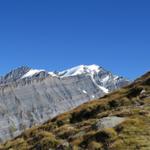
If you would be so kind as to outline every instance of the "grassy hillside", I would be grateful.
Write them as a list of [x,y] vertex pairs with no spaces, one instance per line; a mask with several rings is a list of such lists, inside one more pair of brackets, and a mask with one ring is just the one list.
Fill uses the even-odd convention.
[[62,114],[48,121],[42,125],[38,126],[32,128],[27,130],[16,138],[7,142],[0,146],[0,150],[65,150],[150,150],[150,71],[130,85],[110,94],[103,97],[97,100],[91,101],[84,104],[78,107],[71,111]]

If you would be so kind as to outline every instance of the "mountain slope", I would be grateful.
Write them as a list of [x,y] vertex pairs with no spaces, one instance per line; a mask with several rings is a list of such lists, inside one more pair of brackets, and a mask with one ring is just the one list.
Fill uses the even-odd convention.
[[40,124],[57,115],[60,113],[67,111],[85,102],[102,96],[109,92],[110,92],[129,83],[130,82],[122,77],[113,75],[112,73],[96,65],[84,66],[86,65],[82,65],[67,70],[62,72],[50,72],[43,70],[32,69],[28,67],[21,67],[10,72],[3,77],[1,77],[0,83],[0,141],[2,142],[7,139],[9,139],[16,136],[26,129],[36,124]]
[[49,149],[60,150],[86,150],[134,150],[150,150],[150,85],[150,71],[144,75],[131,84],[119,90],[107,95],[99,99],[93,101],[87,102],[76,108],[68,112],[62,114],[48,121],[42,125],[34,127],[26,131],[16,138],[1,145],[1,149],[4,150],[12,149],[15,150],[35,150],[39,149],[45,150]]

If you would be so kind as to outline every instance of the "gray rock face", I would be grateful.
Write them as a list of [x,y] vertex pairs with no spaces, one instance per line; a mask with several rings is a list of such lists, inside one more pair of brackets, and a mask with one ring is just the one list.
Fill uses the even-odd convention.
[[26,73],[30,70],[30,68],[25,66],[21,67],[20,67],[14,70],[13,70],[7,74],[3,77],[0,77],[0,84],[3,84],[10,83],[19,79]]
[[97,122],[95,126],[96,128],[96,129],[111,128],[115,127],[116,126],[126,120],[126,118],[114,116],[108,116],[110,117],[105,117],[101,119]]
[[103,95],[129,83],[129,81],[121,77],[115,76],[100,67],[93,65],[89,66],[79,66],[66,71],[60,72],[61,73],[48,72],[44,70],[37,70],[31,69],[27,67],[23,67],[12,71],[5,76],[0,78],[0,141],[2,142],[6,140],[16,136],[26,129],[33,125],[42,123],[55,116],[61,113],[69,110],[87,101],[103,96]]

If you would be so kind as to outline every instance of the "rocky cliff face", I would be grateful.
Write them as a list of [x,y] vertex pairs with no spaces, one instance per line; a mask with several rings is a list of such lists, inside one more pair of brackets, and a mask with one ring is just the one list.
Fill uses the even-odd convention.
[[43,70],[38,70],[32,69],[28,67],[21,67],[12,71],[5,76],[0,78],[0,139],[2,143],[5,140],[16,136],[21,133],[24,129],[28,128],[35,124],[39,124],[44,122],[60,113],[67,111],[85,102],[102,96],[108,93],[129,83],[125,78],[114,75],[110,72],[96,65],[86,66],[82,65],[60,72],[50,72]]

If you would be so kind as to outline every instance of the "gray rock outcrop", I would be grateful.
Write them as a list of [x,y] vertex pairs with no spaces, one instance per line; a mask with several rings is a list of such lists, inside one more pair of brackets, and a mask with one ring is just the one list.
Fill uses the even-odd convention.
[[112,128],[116,126],[126,120],[126,118],[114,116],[108,116],[110,117],[105,117],[101,119],[96,123],[95,128],[99,130],[99,129],[108,128]]

